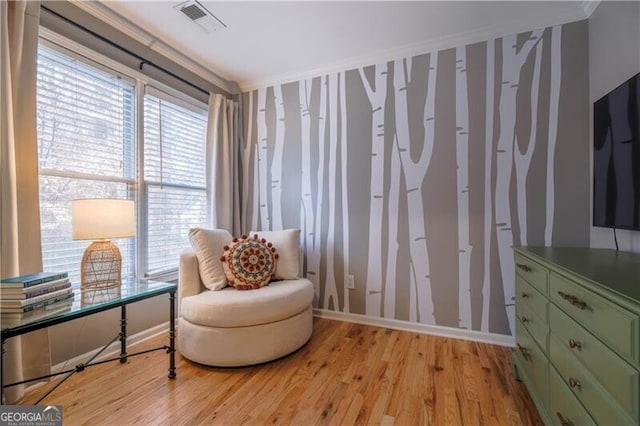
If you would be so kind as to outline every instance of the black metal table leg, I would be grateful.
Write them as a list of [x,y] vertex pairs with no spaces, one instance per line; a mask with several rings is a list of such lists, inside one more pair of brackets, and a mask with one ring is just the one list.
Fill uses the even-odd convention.
[[122,305],[121,309],[120,332],[121,351],[120,356],[120,363],[126,363],[127,359],[126,344],[126,336],[127,338],[126,329],[127,322],[126,309],[126,305]]
[[4,405],[4,396],[3,392],[4,386],[3,362],[5,351],[5,339],[1,339],[0,362],[0,405]]
[[173,380],[176,376],[175,361],[175,295],[175,291],[169,292],[170,310],[170,319],[169,342],[169,372],[168,377]]

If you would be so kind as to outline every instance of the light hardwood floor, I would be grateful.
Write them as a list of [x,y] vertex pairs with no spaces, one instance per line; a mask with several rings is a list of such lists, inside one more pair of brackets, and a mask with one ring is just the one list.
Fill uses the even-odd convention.
[[[177,379],[167,379],[168,358],[164,352],[158,351],[130,359],[126,364],[110,363],[93,367],[73,376],[40,404],[63,405],[64,425],[87,424],[142,425],[165,424],[205,425],[265,424],[288,425],[335,424],[340,425],[364,424],[403,425],[537,425],[542,423],[523,385],[513,378],[509,348],[351,323],[315,318],[313,337],[303,348],[287,357],[263,365],[239,368],[214,368],[195,364],[177,355]],[[136,349],[163,343],[165,338],[156,337],[151,341],[141,343]],[[35,390],[23,399],[22,404],[32,404],[37,397]]]

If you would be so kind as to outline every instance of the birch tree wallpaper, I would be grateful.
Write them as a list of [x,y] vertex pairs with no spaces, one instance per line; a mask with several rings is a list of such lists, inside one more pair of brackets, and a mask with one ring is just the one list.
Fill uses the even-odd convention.
[[[373,65],[245,92],[241,96],[244,138],[241,157],[242,177],[243,230],[301,228],[301,244],[305,252],[305,274],[315,285],[317,308],[506,335],[513,334],[515,281],[513,245],[588,246],[589,236],[588,46],[585,20]],[[355,288],[349,289],[344,282],[347,274],[355,277]]]

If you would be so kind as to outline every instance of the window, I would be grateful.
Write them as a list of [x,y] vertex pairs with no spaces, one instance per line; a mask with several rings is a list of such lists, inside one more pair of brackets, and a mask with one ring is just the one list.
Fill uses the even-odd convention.
[[[90,242],[71,240],[71,200],[78,198],[105,197],[132,198],[135,181],[134,106],[134,86],[129,82],[90,66],[41,44],[39,48],[37,67],[37,126],[40,174],[40,196],[43,269],[54,271],[68,271],[73,283],[80,283],[79,270],[80,260],[85,249]],[[134,276],[135,246],[130,238],[115,241],[121,250],[123,258],[123,276]]]
[[206,114],[205,110],[189,109],[168,101],[157,92],[149,90],[144,99],[144,165],[145,201],[147,217],[146,248],[146,268],[150,273],[165,270],[169,267],[176,267],[180,252],[184,249],[188,230],[195,225],[204,226],[207,218],[205,162]]
[[[136,238],[114,240],[123,254],[122,277],[147,276],[176,270],[180,253],[188,244],[187,234],[189,227],[206,225],[205,139],[206,135],[206,110],[196,101],[163,93],[148,86],[143,99],[137,99],[148,81],[106,68],[42,40],[39,46],[37,77],[37,119],[43,266],[45,270],[68,271],[74,285],[80,282],[79,270],[82,254],[91,241],[72,241],[71,236],[71,200],[79,198],[128,198],[136,201],[138,214]],[[143,108],[136,107],[141,101]]]

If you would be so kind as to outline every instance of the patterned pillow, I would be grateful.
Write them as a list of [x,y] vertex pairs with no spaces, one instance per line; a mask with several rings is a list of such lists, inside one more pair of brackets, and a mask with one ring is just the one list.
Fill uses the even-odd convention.
[[233,286],[239,290],[246,290],[257,289],[268,284],[275,270],[278,256],[274,247],[264,239],[260,239],[256,233],[251,239],[246,236],[239,238],[234,238],[231,244],[224,247],[224,253],[221,259],[228,284]]

